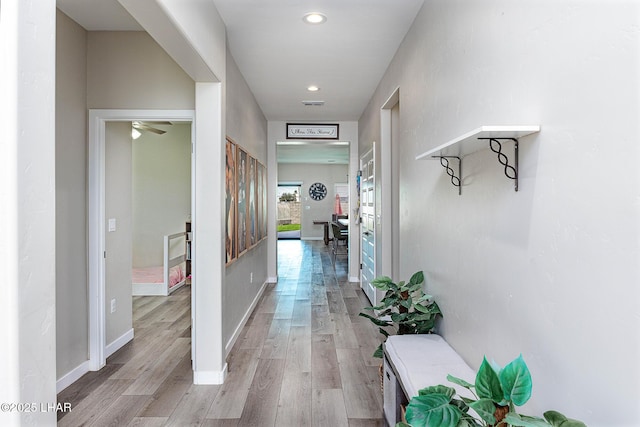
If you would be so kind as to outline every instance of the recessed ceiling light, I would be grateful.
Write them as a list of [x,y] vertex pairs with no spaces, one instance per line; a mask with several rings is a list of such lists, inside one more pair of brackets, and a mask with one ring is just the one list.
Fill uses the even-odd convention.
[[304,15],[303,20],[305,22],[311,24],[320,24],[326,22],[327,19],[326,16],[320,13],[316,12],[312,12]]
[[315,85],[311,85],[307,87],[307,90],[311,92],[316,92],[320,90],[321,89],[317,86]]

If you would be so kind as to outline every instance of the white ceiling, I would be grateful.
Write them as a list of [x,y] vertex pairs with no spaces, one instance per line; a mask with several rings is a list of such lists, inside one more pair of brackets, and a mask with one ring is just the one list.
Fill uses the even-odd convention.
[[[226,25],[230,51],[267,119],[274,121],[329,122],[358,120],[422,4],[423,0],[212,0]],[[87,30],[130,30],[139,31],[143,29],[116,0],[57,0],[57,7]],[[326,23],[314,26],[303,22],[302,17],[313,10],[328,16]],[[302,100],[325,101],[324,106],[304,106]],[[319,86],[321,91],[313,93],[305,89],[312,84]]]

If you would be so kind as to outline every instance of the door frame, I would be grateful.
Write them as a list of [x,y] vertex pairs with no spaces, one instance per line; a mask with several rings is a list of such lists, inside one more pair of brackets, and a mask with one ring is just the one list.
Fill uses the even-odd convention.
[[[191,196],[192,224],[195,223],[195,149],[195,110],[133,110],[111,109],[89,109],[88,175],[88,260],[89,300],[89,370],[96,371],[106,365],[106,348],[105,271],[106,228],[105,207],[105,162],[106,122],[158,121],[191,122]],[[196,292],[196,279],[194,273],[191,286],[192,300]],[[195,364],[194,340],[192,338],[192,357]],[[195,317],[192,313],[192,321],[195,322]]]
[[[373,306],[378,305],[383,296],[382,292],[369,282],[365,284],[363,278],[364,263],[363,254],[365,247],[362,243],[364,238],[363,220],[364,207],[362,199],[362,190],[363,192],[362,178],[365,164],[364,159],[370,157],[373,162],[373,182],[372,186],[373,190],[373,218],[373,241],[374,245],[373,254],[373,280],[377,275],[378,268],[377,261],[377,247],[378,243],[376,221],[377,200],[375,195],[376,191],[376,151],[374,142],[371,148],[362,155],[359,159],[360,189],[358,196],[361,204],[360,208],[359,217],[360,228],[359,233],[360,246],[359,250],[360,268],[360,286],[363,290]],[[373,292],[373,302],[369,294],[370,288]],[[367,203],[370,199],[367,196]]]
[[384,243],[381,248],[381,257],[380,274],[394,278],[398,273],[399,248],[397,242],[398,236],[394,236],[394,220],[397,224],[398,207],[396,205],[394,214],[393,194],[398,192],[394,191],[393,168],[394,157],[392,111],[399,103],[399,87],[397,87],[381,107],[380,114],[380,133],[381,137],[380,146],[380,186],[381,190],[380,211],[381,215],[380,226],[381,242],[376,241],[376,245]]

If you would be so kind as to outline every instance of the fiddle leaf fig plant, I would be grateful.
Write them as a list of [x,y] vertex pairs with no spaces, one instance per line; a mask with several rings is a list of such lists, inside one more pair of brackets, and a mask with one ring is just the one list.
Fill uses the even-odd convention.
[[[425,294],[422,288],[424,281],[424,275],[421,270],[412,275],[408,282],[402,281],[396,284],[392,279],[386,276],[381,276],[374,279],[370,284],[386,292],[379,305],[364,308],[373,312],[373,316],[362,311],[359,315],[369,319],[378,327],[380,332],[385,338],[394,333],[399,335],[404,334],[424,334],[433,332],[437,318],[442,316],[440,309],[431,295]],[[382,358],[383,354],[382,344],[374,352],[373,357]]]
[[406,422],[397,423],[396,427],[482,427],[486,426],[543,427],[587,427],[584,423],[569,418],[556,411],[546,411],[543,418],[535,417],[518,414],[515,408],[523,405],[531,398],[532,384],[531,376],[522,354],[503,368],[489,363],[485,357],[477,373],[474,384],[450,375],[446,376],[449,381],[470,391],[474,398],[458,396],[455,388],[442,385],[432,386],[420,390],[419,395],[412,398],[406,410]]

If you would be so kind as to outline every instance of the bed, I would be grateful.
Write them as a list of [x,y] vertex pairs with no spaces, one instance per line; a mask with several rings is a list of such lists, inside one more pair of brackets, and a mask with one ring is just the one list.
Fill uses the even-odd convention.
[[[132,273],[132,295],[137,296],[166,296],[183,286],[186,282],[186,278],[184,272],[186,257],[184,239],[186,236],[186,232],[182,232],[164,236],[164,246],[163,257],[164,261],[162,266],[142,267],[134,267]],[[178,251],[178,255],[174,254]]]

